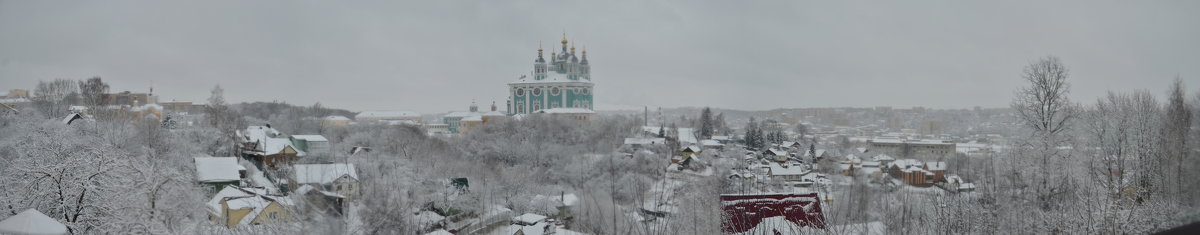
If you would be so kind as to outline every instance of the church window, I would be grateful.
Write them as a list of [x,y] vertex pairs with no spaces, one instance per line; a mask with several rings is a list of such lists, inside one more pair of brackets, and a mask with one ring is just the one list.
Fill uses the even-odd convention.
[[590,92],[588,88],[583,88],[583,92],[582,93],[586,95],[589,94],[590,94]]
[[560,94],[560,89],[557,87],[555,87],[551,89],[551,94],[556,96]]
[[518,88],[516,91],[516,95],[519,96],[524,96],[524,90],[522,88]]
[[532,95],[536,96],[540,96],[541,94],[541,89],[539,88],[534,88]]

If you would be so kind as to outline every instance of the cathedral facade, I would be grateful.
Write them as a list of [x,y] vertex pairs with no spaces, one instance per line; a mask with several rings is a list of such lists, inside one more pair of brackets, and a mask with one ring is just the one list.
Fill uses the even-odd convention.
[[528,76],[523,76],[516,81],[509,83],[508,110],[509,115],[522,114],[528,114],[551,109],[564,110],[564,109],[593,111],[593,84],[590,75],[590,66],[586,56],[586,48],[577,56],[575,45],[568,46],[569,42],[565,37],[561,42],[562,54],[558,53],[553,48],[548,62],[543,54],[543,49],[538,49],[532,73]]

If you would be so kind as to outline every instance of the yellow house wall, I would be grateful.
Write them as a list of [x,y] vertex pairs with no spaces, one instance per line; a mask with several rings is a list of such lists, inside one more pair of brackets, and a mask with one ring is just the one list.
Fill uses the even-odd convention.
[[225,211],[225,215],[222,215],[224,220],[223,222],[229,227],[236,227],[239,222],[248,214],[252,211],[250,208],[231,210],[228,207],[226,201],[221,201],[222,207]]
[[[257,224],[270,222],[275,221],[288,221],[292,220],[291,215],[287,209],[282,206],[277,202],[272,202],[251,221],[252,223]],[[278,214],[275,220],[271,220],[269,214],[273,212]]]
[[358,182],[354,180],[345,178],[342,178],[334,182],[335,188],[336,189],[336,186],[340,186],[342,188],[340,190],[335,190],[337,193],[346,197],[347,201],[352,201],[358,193],[360,188]]

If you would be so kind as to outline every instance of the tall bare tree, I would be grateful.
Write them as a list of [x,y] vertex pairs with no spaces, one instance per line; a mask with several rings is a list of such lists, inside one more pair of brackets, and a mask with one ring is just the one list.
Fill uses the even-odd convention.
[[1175,177],[1171,177],[1175,184],[1173,191],[1175,195],[1182,195],[1184,176],[1183,166],[1188,154],[1188,137],[1191,126],[1191,111],[1185,102],[1185,94],[1183,80],[1179,77],[1177,77],[1168,90],[1168,94],[1166,106],[1166,114],[1162,123],[1163,145],[1163,150],[1168,159],[1172,160],[1175,166]]
[[78,86],[74,81],[67,79],[57,79],[49,82],[40,81],[35,88],[33,97],[34,105],[44,115],[55,118],[60,118],[65,115],[71,103],[71,98],[78,95]]
[[1032,166],[1039,170],[1035,179],[1038,202],[1043,210],[1051,209],[1051,200],[1063,193],[1065,181],[1060,178],[1051,176],[1051,169],[1057,169],[1057,162],[1070,156],[1071,148],[1059,148],[1068,143],[1067,132],[1070,128],[1071,121],[1078,116],[1077,108],[1068,97],[1070,86],[1067,80],[1070,70],[1056,57],[1050,56],[1038,60],[1025,67],[1022,77],[1029,85],[1018,90],[1011,106],[1017,113],[1021,124],[1030,130],[1029,137],[1020,146],[1032,150],[1032,154],[1025,155],[1036,161]]
[[[206,117],[210,125],[222,133],[222,142],[226,143],[234,143],[234,139],[233,134],[235,130],[243,125],[241,117],[225,103],[224,95],[224,89],[217,85],[212,90],[206,108]],[[210,153],[214,156],[227,156],[236,153],[234,145],[230,144],[228,148],[217,149],[217,152]]]
[[79,82],[80,98],[83,105],[89,106],[90,109],[98,106],[104,105],[103,95],[109,91],[109,85],[103,82],[100,77],[94,77]]

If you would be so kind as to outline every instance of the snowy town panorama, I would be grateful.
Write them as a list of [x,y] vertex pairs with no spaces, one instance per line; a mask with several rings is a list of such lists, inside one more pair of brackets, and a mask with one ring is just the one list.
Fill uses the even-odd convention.
[[820,2],[566,1],[542,2],[454,1],[418,2],[56,2],[0,1],[0,234],[404,234],[408,235],[747,234],[1200,234],[1200,43],[1200,2],[885,2],[867,3]]

